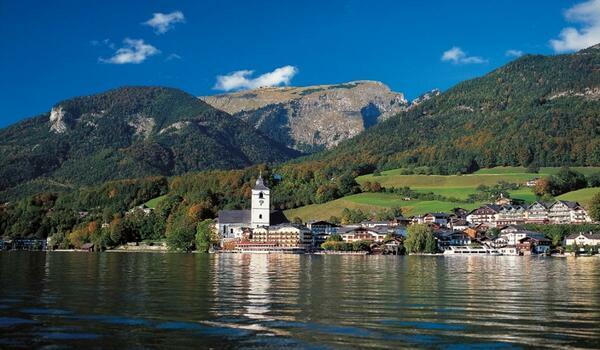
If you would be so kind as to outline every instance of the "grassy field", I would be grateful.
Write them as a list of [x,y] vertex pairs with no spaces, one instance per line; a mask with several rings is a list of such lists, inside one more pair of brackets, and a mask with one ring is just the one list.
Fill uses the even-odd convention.
[[[497,167],[490,169],[483,169],[473,174],[444,176],[440,175],[401,175],[402,169],[396,169],[382,172],[380,176],[367,175],[358,177],[357,182],[361,184],[367,181],[377,181],[385,187],[401,187],[406,186],[418,192],[432,192],[448,198],[455,198],[459,200],[467,199],[469,195],[476,192],[476,187],[482,184],[490,186],[496,184],[500,181],[523,184],[532,178],[554,174],[561,168],[541,168],[539,174],[526,173],[526,169],[521,167]],[[483,203],[467,203],[448,201],[421,201],[417,200],[405,201],[399,195],[384,193],[361,193],[361,194],[344,197],[327,203],[311,205],[286,211],[288,218],[299,217],[305,220],[327,219],[332,216],[339,216],[344,208],[357,209],[370,212],[374,212],[393,207],[401,207],[406,215],[415,215],[430,212],[446,212],[456,207],[472,209],[477,207]],[[593,188],[575,191],[561,195],[559,199],[578,201],[585,206],[591,198],[600,188]],[[521,199],[527,202],[535,201],[536,197],[530,188],[523,187],[510,193],[512,198]],[[600,171],[600,167],[573,167],[572,169],[587,175]]]
[[349,196],[322,204],[315,204],[285,211],[286,216],[291,219],[295,217],[299,217],[306,221],[311,220],[324,220],[328,219],[332,216],[341,216],[342,212],[344,208],[355,209],[360,209],[366,212],[373,213],[394,207],[401,207],[403,211],[404,215],[415,215],[430,212],[447,212],[456,207],[461,207],[469,210],[477,207],[482,203],[469,203],[438,201],[422,201],[418,200],[404,201],[401,196],[387,193],[363,193]]
[[587,188],[574,191],[566,193],[557,197],[557,199],[564,200],[572,201],[576,201],[585,206],[590,202],[592,198],[595,194],[600,192],[600,187],[595,187],[593,188]]
[[152,208],[156,208],[156,207],[160,201],[166,197],[166,195],[161,196],[157,197],[156,197],[148,201],[149,202],[144,203],[147,207]]

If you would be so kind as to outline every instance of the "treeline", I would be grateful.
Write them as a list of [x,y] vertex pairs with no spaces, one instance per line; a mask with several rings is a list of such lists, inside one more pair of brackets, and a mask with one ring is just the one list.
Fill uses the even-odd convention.
[[143,203],[150,199],[168,193],[168,182],[166,177],[154,177],[144,179],[109,182],[100,186],[62,193],[44,193],[0,206],[0,233],[6,237],[45,238],[54,234],[70,232],[73,228],[93,222],[106,223],[111,221],[116,216],[122,216],[127,210]]
[[555,196],[587,187],[596,187],[600,186],[600,173],[595,173],[587,177],[584,175],[567,167],[563,167],[557,174],[542,178],[538,180],[534,188],[534,193],[539,196]]

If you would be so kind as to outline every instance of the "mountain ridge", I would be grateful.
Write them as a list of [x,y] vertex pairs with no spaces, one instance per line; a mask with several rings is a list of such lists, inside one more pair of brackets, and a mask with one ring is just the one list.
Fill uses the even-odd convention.
[[54,105],[50,112],[28,119],[0,130],[0,199],[4,191],[31,181],[45,179],[68,185],[81,185],[94,184],[116,179],[154,175],[174,175],[196,170],[217,169],[228,169],[247,166],[258,163],[275,163],[298,156],[298,152],[279,144],[242,121],[214,108],[179,89],[156,87],[123,87],[97,94],[64,100]]
[[289,147],[309,153],[333,147],[342,141],[353,137],[375,124],[409,108],[409,103],[402,93],[394,92],[382,82],[367,80],[359,80],[339,84],[317,85],[301,87],[268,87],[210,96],[199,97],[204,101],[216,108],[223,110],[238,118],[248,122],[256,128]]

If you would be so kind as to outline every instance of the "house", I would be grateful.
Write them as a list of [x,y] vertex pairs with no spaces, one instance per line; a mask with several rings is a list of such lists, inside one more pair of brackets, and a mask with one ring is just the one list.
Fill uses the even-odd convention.
[[501,208],[501,206],[493,204],[487,204],[475,209],[468,214],[466,218],[467,221],[473,224],[489,223],[495,226],[496,219],[499,212]]
[[565,241],[565,245],[568,246],[576,245],[579,246],[600,246],[600,233],[594,233],[591,232],[587,233],[582,233],[572,234],[566,237]]
[[423,216],[423,223],[428,224],[434,224],[434,223],[439,225],[445,227],[448,225],[449,221],[449,214],[443,213],[429,213]]
[[461,208],[453,208],[451,211],[452,215],[456,218],[462,219],[466,219],[466,217],[469,213],[469,211],[465,209]]
[[388,221],[364,221],[360,223],[361,226],[366,227],[372,228],[377,227],[386,227],[390,224],[389,223]]
[[543,233],[532,231],[526,230],[524,227],[516,225],[512,225],[504,228],[500,231],[500,236],[495,240],[496,244],[501,243],[512,246],[516,246],[521,239],[527,237],[539,239],[545,238],[545,235]]
[[330,235],[337,233],[338,225],[325,221],[312,221],[307,223],[307,226],[311,233],[313,241],[313,245],[316,247],[320,247]]
[[563,224],[580,223],[591,222],[591,219],[583,207],[580,206],[578,202],[560,200],[555,202],[549,207],[548,212],[548,219],[550,223],[555,224]]
[[534,187],[539,183],[537,182],[541,179],[536,177],[536,178],[529,180],[526,182],[526,186],[529,187]]
[[550,205],[546,203],[540,201],[536,201],[529,205],[526,212],[525,219],[525,223],[545,224],[549,222],[548,215],[548,209]]
[[506,197],[505,198],[503,193],[500,193],[500,197],[496,199],[495,204],[500,206],[511,205],[513,202],[514,201],[510,198]]
[[353,227],[343,227],[338,230],[338,234],[340,234],[344,242],[351,243],[356,241],[365,240],[377,242],[383,242],[385,237],[389,234],[387,228],[382,229],[382,228]]
[[84,251],[90,252],[94,252],[94,244],[92,243],[85,243],[81,245],[79,250]]
[[454,230],[457,231],[464,231],[470,228],[468,223],[465,219],[454,218],[450,220],[449,224],[449,228]]
[[516,246],[512,245],[514,246],[502,245],[504,246],[499,246],[496,248],[502,255],[515,256],[520,255],[520,253]]
[[483,235],[483,231],[480,230],[475,227],[468,227],[462,231],[472,239],[475,239],[482,236]]
[[403,216],[400,216],[396,217],[389,222],[389,225],[394,227],[401,226],[406,226],[410,224],[411,222],[411,220],[410,219]]
[[447,250],[447,247],[452,246],[466,246],[472,243],[471,239],[468,235],[463,232],[457,231],[445,231],[436,234],[438,248],[442,251]]
[[133,208],[128,211],[128,214],[132,214],[139,210],[140,211],[141,211],[146,215],[150,214],[154,209],[149,207],[144,204],[142,204]]
[[541,254],[545,254],[550,251],[551,241],[543,236],[543,238],[527,236],[518,240],[516,247],[517,251],[521,254],[524,255]]
[[505,205],[500,208],[496,217],[495,223],[497,227],[511,225],[520,225],[525,223],[526,212],[526,208],[521,206]]

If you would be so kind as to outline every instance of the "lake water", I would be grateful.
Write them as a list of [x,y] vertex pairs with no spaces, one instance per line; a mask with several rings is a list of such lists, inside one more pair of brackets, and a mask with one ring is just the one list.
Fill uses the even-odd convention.
[[384,348],[512,349],[517,348],[600,348],[600,258],[326,256],[225,254],[217,255],[121,253],[0,252],[0,348],[215,348],[279,349]]

